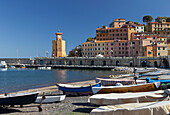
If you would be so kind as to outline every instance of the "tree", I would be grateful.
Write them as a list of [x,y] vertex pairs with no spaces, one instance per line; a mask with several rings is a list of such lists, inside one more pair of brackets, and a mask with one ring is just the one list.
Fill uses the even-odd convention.
[[91,39],[96,39],[96,37],[90,37],[88,38],[87,38],[86,42],[93,40]]
[[144,26],[144,31],[146,31],[146,27],[147,28],[145,24]]
[[143,22],[151,22],[153,20],[152,16],[148,15],[147,15],[143,17]]
[[170,17],[167,17],[166,22],[170,22]]

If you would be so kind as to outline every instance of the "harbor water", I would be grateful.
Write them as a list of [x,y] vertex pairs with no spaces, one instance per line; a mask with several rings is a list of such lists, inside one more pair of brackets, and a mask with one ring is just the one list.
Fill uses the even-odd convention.
[[97,77],[104,77],[110,75],[116,74],[120,74],[120,72],[114,72],[106,70],[82,70],[64,69],[45,70],[23,69],[11,69],[3,70],[5,69],[0,69],[0,94],[3,93],[8,93],[23,90],[25,90],[37,88],[54,85],[57,83],[64,83],[80,81],[91,80],[95,79]]

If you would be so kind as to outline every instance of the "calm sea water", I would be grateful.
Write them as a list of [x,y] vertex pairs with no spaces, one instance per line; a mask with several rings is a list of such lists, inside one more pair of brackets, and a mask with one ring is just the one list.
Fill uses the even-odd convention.
[[8,69],[6,70],[0,69],[0,93],[7,93],[22,90],[24,90],[36,88],[53,85],[57,83],[65,83],[78,81],[89,80],[95,79],[97,77],[101,77],[106,76],[112,74],[120,74],[117,72],[115,72],[103,70],[75,70],[69,69],[71,70],[65,69],[67,70],[62,69],[48,70],[40,70],[22,69]]

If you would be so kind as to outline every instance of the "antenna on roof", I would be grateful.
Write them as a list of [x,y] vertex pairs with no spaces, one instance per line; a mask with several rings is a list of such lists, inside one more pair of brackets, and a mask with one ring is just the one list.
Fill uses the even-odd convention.
[[59,28],[57,32],[60,32],[60,30]]

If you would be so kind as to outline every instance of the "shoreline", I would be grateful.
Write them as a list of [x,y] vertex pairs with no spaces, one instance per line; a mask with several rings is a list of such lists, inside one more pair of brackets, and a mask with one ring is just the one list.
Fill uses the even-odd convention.
[[[18,93],[29,92],[40,91],[40,95],[44,92],[46,91],[47,93],[51,91],[57,90],[58,92],[58,87],[55,85],[48,85],[50,86],[38,87],[40,88],[35,88],[24,90],[16,91],[8,93],[11,94]],[[80,81],[72,82],[64,83],[67,84],[78,85],[82,85],[95,84],[95,80],[83,80],[85,81]],[[1,95],[3,95],[3,93],[0,94]]]
[[[91,96],[68,96],[61,102],[57,102],[45,104],[42,104],[42,107],[43,111],[41,112],[38,111],[38,108],[39,104],[31,103],[33,104],[24,105],[23,108],[19,108],[21,107],[17,105],[14,106],[16,107],[1,108],[0,110],[0,114],[5,115],[7,114],[12,115],[38,115],[42,114],[59,115],[73,114],[80,115],[88,115],[91,111],[93,109],[97,107],[88,103],[88,98]],[[14,92],[12,93],[22,93],[27,92],[40,91],[39,96],[42,96],[42,93],[45,92],[45,95],[55,95],[62,94],[62,91],[58,91],[58,90],[57,86],[53,85],[53,86],[44,87],[35,89],[31,89],[22,91]],[[94,84],[95,82],[95,80],[87,80],[85,81],[75,82],[69,83],[67,84],[77,85],[81,85]]]

